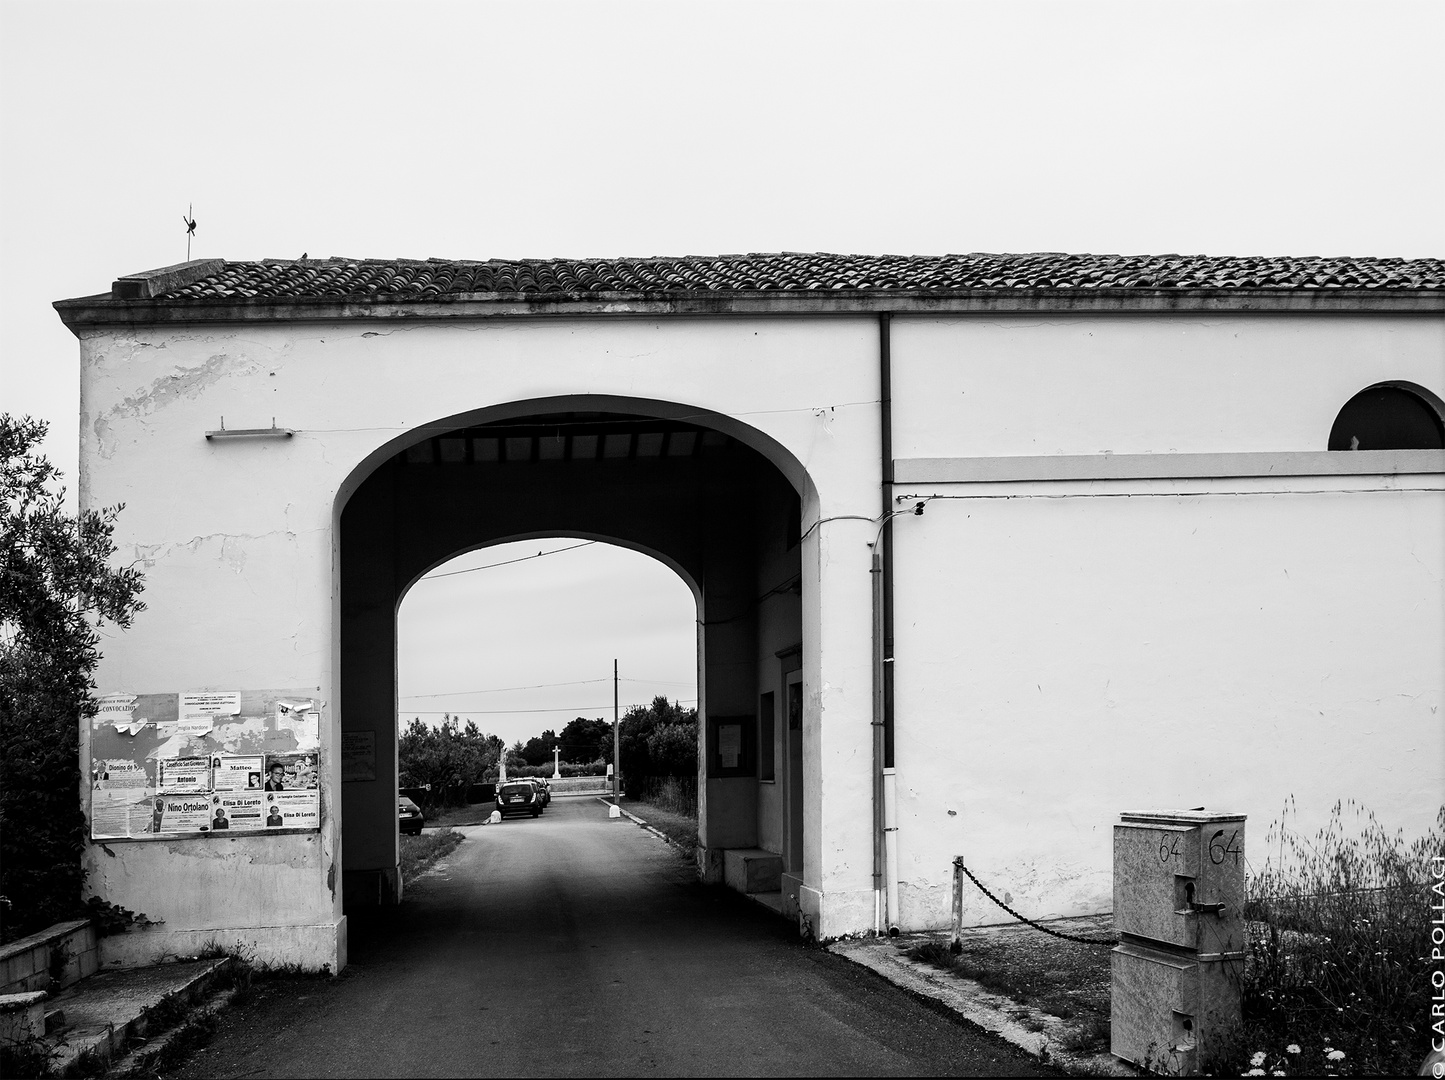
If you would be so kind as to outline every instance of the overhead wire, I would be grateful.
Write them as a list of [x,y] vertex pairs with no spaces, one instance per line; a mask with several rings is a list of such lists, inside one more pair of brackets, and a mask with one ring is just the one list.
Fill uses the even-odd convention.
[[487,569],[509,565],[577,549],[599,543],[599,541],[591,540],[550,551],[540,551],[536,554],[459,570],[436,573],[429,573],[421,577],[418,581],[432,580],[474,572]]
[[[581,713],[593,710],[610,710],[613,704],[609,702],[604,705],[592,706],[568,706],[548,708],[510,709],[499,709],[477,710],[473,709],[455,710],[432,710],[398,709],[400,715],[456,715],[463,712],[468,715],[498,715],[575,712]],[[669,699],[677,704],[695,703],[698,699],[692,698]],[[468,717],[459,715],[457,719],[465,719]]]

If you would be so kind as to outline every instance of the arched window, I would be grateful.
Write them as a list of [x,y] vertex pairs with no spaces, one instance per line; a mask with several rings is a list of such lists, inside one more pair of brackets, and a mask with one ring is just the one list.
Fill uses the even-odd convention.
[[1331,430],[1328,446],[1329,451],[1405,449],[1445,449],[1445,423],[1442,419],[1442,403],[1433,393],[1412,384],[1391,382],[1371,386],[1352,397],[1340,411]]

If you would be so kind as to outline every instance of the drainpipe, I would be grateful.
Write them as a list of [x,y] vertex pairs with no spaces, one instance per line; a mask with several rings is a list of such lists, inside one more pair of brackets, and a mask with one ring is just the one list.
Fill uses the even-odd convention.
[[884,848],[885,827],[884,808],[883,653],[883,572],[879,538],[875,540],[870,572],[872,581],[873,681],[872,724],[873,746],[873,886],[875,897],[875,935],[882,935],[885,915],[884,876],[885,853]]
[[896,771],[893,767],[885,767],[883,771],[884,812],[884,830],[885,840],[884,849],[886,889],[886,915],[885,922],[890,938],[899,934],[899,890],[897,832],[897,794]]
[[885,768],[889,765],[887,740],[891,708],[891,580],[892,499],[893,477],[891,417],[891,313],[879,313],[880,455],[881,523],[874,542],[871,567],[873,608],[873,790],[875,934],[882,934],[886,925],[896,935],[897,905],[896,870],[892,841],[894,824],[885,790]]

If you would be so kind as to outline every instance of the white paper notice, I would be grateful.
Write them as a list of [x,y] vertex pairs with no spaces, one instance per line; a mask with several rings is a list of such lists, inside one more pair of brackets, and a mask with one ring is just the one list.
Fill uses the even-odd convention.
[[742,726],[737,724],[720,724],[717,730],[718,749],[721,767],[726,768],[735,768],[739,766],[742,750]]
[[213,832],[259,830],[263,828],[263,793],[216,794],[212,798],[212,813],[210,827]]
[[184,794],[193,792],[206,793],[210,791],[212,765],[210,757],[159,758],[157,789],[163,793]]
[[210,715],[197,718],[188,718],[178,721],[174,733],[187,737],[198,737],[207,735],[213,730],[215,721]]
[[279,701],[277,712],[277,730],[291,731],[296,741],[296,748],[303,751],[319,749],[319,714],[313,701]]
[[111,725],[118,731],[134,736],[146,725],[145,717],[138,720],[133,715],[138,699],[135,695],[123,694],[110,694],[98,700],[94,726]]
[[235,715],[240,712],[240,692],[196,692],[182,693],[178,695],[178,715],[182,720]]
[[111,694],[100,698],[97,704],[96,722],[100,724],[113,723],[118,726],[130,723],[138,699],[135,695],[121,694]]
[[134,800],[147,788],[147,771],[144,763],[125,759],[112,759],[98,762],[93,766],[95,791],[103,794]]
[[275,828],[279,827],[290,828],[319,829],[320,825],[319,816],[319,792],[314,790],[304,791],[283,791],[266,794],[264,827]]
[[155,801],[154,833],[177,833],[210,832],[212,816],[210,796],[203,793],[195,796],[185,796],[161,795]]
[[150,812],[148,773],[144,763],[123,759],[100,760],[92,764],[93,777],[91,801],[92,836],[97,837],[125,838],[148,831]]
[[219,792],[263,791],[264,765],[262,756],[229,756],[219,755],[212,758],[212,791]]

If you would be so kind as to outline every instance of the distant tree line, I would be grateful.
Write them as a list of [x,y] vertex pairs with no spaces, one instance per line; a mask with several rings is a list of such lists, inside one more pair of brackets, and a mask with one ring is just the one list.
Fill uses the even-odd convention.
[[[401,788],[427,790],[426,802],[434,806],[463,805],[472,786],[496,780],[504,753],[509,775],[552,775],[555,747],[562,776],[602,775],[613,761],[613,724],[601,718],[575,718],[559,732],[551,729],[506,748],[498,736],[483,733],[474,722],[446,714],[440,725],[431,725],[414,718],[399,738],[399,779]],[[649,781],[672,776],[695,791],[697,770],[697,712],[657,695],[649,705],[631,707],[618,723],[623,780],[628,796],[636,798]]]

